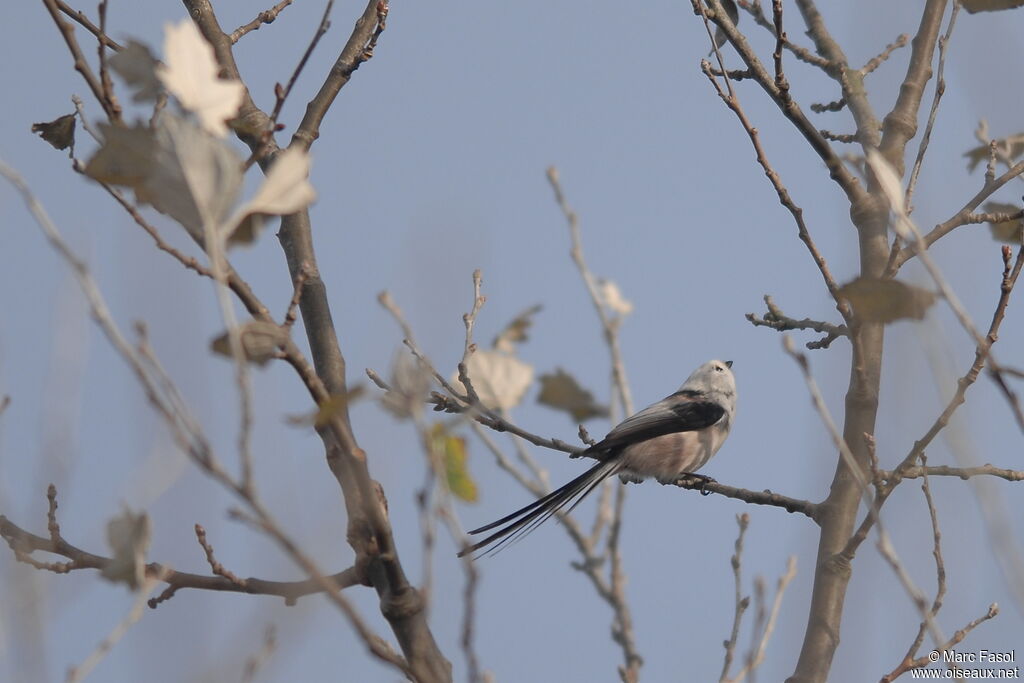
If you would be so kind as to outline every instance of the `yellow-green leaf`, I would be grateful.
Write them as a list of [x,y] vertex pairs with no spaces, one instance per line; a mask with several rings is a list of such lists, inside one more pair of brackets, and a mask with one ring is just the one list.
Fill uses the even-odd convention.
[[326,400],[320,404],[313,421],[316,428],[321,428],[325,426],[335,417],[345,410],[351,402],[359,398],[363,393],[366,388],[362,385],[358,385],[345,394],[333,394]]
[[478,489],[468,470],[466,443],[464,438],[458,437],[450,434],[442,423],[436,423],[433,427],[431,433],[432,447],[443,463],[448,488],[456,497],[466,502],[476,502],[478,498]]
[[852,305],[855,315],[863,321],[887,323],[902,319],[922,319],[930,306],[934,303],[936,295],[930,291],[895,280],[866,277],[859,277],[840,288],[838,294]]

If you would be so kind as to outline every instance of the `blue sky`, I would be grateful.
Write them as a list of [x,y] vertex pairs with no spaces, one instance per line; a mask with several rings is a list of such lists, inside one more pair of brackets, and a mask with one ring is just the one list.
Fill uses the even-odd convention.
[[[819,275],[755,160],[746,136],[697,68],[708,38],[686,2],[647,3],[394,3],[376,54],[343,89],[313,149],[314,237],[352,381],[362,381],[363,367],[385,372],[402,343],[400,332],[375,299],[386,288],[404,309],[424,350],[446,371],[459,359],[473,269],[482,268],[487,302],[477,322],[477,340],[487,341],[520,310],[543,303],[520,357],[544,373],[562,366],[603,399],[609,392],[608,357],[591,304],[568,255],[568,234],[543,172],[554,163],[581,222],[591,270],[616,282],[636,307],[622,329],[623,352],[638,407],[672,392],[695,366],[710,358],[733,359],[741,399],[734,434],[704,472],[731,485],[818,500],[826,495],[836,456],[794,363],[782,351],[779,335],[745,322],[767,293],[791,316],[838,321]],[[207,570],[191,526],[204,524],[221,561],[239,575],[298,579],[299,571],[264,537],[226,518],[231,497],[182,461],[127,370],[92,324],[74,283],[7,184],[0,186],[0,288],[5,314],[0,331],[0,390],[14,401],[0,420],[0,512],[39,534],[45,530],[45,485],[58,484],[63,533],[78,547],[105,552],[104,525],[125,504],[148,509],[155,526],[151,558],[191,572]],[[226,458],[231,462],[238,416],[230,364],[206,351],[222,327],[210,286],[158,252],[118,207],[28,129],[71,110],[70,94],[82,94],[94,119],[99,116],[41,4],[15,3],[0,29],[0,83],[6,93],[0,157],[20,170],[98,279],[122,327],[144,319],[157,352]],[[730,558],[738,513],[751,514],[743,571],[774,581],[792,554],[799,564],[763,667],[762,680],[780,680],[793,671],[806,620],[818,530],[808,521],[781,511],[647,483],[631,488],[622,541],[645,680],[712,680],[718,676],[733,611]],[[94,673],[101,681],[231,680],[273,622],[280,644],[262,679],[393,681],[399,676],[370,660],[341,616],[321,597],[288,608],[273,598],[183,592],[143,618]],[[614,680],[621,653],[608,636],[612,614],[568,563],[576,558],[564,532],[553,524],[481,564],[477,645],[482,665],[502,680]],[[946,71],[947,90],[915,200],[915,219],[926,228],[954,214],[982,184],[961,159],[982,117],[996,136],[1018,133],[1022,13],[960,16]],[[129,608],[131,595],[85,571],[59,577],[33,572],[0,552],[1,593],[2,679],[55,680],[87,654]],[[283,416],[309,410],[308,398],[287,367],[256,370],[256,468],[265,502],[324,567],[348,567],[344,510],[314,434],[284,425]],[[972,344],[941,303],[922,321],[889,327],[877,438],[879,458],[891,466],[928,428],[973,357]],[[998,601],[1003,612],[971,635],[961,651],[1018,647],[1024,619],[1005,587],[973,494],[960,481],[935,481],[950,588],[939,622],[949,634]],[[869,542],[856,559],[832,681],[862,681],[888,672],[904,654],[919,621],[905,592]],[[845,202],[818,160],[762,93],[743,82],[740,99],[839,281],[857,274],[856,242]],[[396,537],[411,577],[422,575],[415,492],[425,467],[413,429],[366,400],[353,406],[353,427],[388,495]],[[323,3],[299,3],[239,44],[235,53],[257,104],[270,109],[274,82],[286,80],[319,19]],[[962,227],[932,251],[978,325],[987,326],[998,295],[1001,260],[985,226]],[[1021,436],[995,387],[982,378],[950,429],[977,461],[1020,469]],[[917,25],[915,5],[875,2],[823,9],[854,65]],[[918,485],[907,483],[882,513],[908,570],[927,593],[934,591],[930,530]],[[458,509],[467,527],[486,522],[529,501],[477,441],[469,440],[470,464],[482,501]],[[466,670],[458,646],[462,583],[452,543],[441,542],[432,624],[460,679]],[[254,248],[237,253],[235,265],[280,317],[292,290],[272,229]],[[332,25],[281,116],[291,131],[362,7],[338,1]],[[184,17],[180,4],[113,4],[110,33],[160,46],[163,23]],[[841,417],[850,350],[843,340],[809,358],[832,413]],[[532,432],[573,440],[577,429],[565,416],[535,405],[535,387],[513,418]],[[787,58],[794,96],[803,105],[837,98],[833,82]],[[908,54],[904,48],[867,81],[878,114],[892,105]],[[1001,360],[1019,366],[1024,330],[1018,293],[1000,335]],[[582,463],[531,448],[556,483],[579,473]],[[218,2],[221,24],[234,28],[255,14],[251,2]],[[379,633],[390,637],[370,591],[355,589],[350,595]],[[815,115],[820,127],[849,133],[847,113]],[[993,483],[1020,520],[1019,485]],[[187,249],[190,242],[166,218],[155,218],[167,238]],[[941,439],[927,454],[935,465],[956,462]],[[911,263],[901,277],[925,286],[923,271]],[[1018,180],[996,196],[1004,202],[1020,200]],[[766,35],[751,29],[761,55],[771,51]],[[787,18],[791,38],[802,40],[795,11]],[[80,131],[78,155],[88,157],[91,144]]]

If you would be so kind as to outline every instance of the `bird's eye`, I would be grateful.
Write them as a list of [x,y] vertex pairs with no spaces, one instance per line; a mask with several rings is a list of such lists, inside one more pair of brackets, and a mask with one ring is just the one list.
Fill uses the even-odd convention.
[[723,371],[723,367],[720,365],[716,365],[715,368],[715,370],[720,372]]

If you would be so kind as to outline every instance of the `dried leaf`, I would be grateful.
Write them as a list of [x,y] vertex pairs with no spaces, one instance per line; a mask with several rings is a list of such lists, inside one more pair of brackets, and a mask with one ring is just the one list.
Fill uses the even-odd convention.
[[165,111],[159,117],[154,131],[140,123],[131,128],[99,124],[105,142],[86,166],[85,174],[101,182],[132,187],[140,203],[147,203],[178,221],[195,236],[204,239],[204,223],[220,225],[236,201],[242,184],[242,160],[232,148],[189,122]]
[[[519,403],[533,379],[533,370],[532,366],[510,355],[497,351],[478,350],[470,356],[467,362],[467,373],[482,403],[489,409],[510,409]],[[451,381],[457,387],[463,387],[456,372]]]
[[228,131],[225,121],[236,116],[246,90],[240,81],[218,78],[219,69],[212,46],[204,39],[191,19],[186,18],[177,24],[165,25],[164,64],[156,68],[157,76],[170,93],[175,95],[184,108],[196,114],[203,128],[208,132],[219,137],[224,137]]
[[75,140],[74,136],[76,123],[76,114],[67,114],[49,122],[34,123],[31,127],[32,132],[37,133],[47,142],[56,149],[61,150],[73,148]]
[[863,321],[887,323],[902,319],[922,319],[930,306],[935,302],[936,295],[930,291],[895,280],[865,277],[860,277],[838,289],[838,294],[850,303],[856,315]]
[[288,425],[299,427],[314,427],[318,429],[327,425],[329,421],[338,415],[352,403],[364,397],[366,390],[365,385],[359,384],[343,394],[332,394],[315,410],[306,414],[285,416],[285,421]]
[[316,413],[313,423],[314,427],[319,428],[326,426],[329,422],[348,408],[349,404],[363,395],[365,389],[362,385],[358,385],[345,394],[331,394],[328,399],[321,403]]
[[[289,334],[287,330],[273,323],[255,320],[251,320],[240,327],[240,339],[243,352],[247,361],[263,366],[276,356],[279,346],[288,340]],[[233,357],[228,333],[224,332],[210,343],[211,351],[229,358]]]
[[574,422],[578,423],[596,417],[609,417],[609,407],[597,403],[591,393],[580,386],[572,376],[559,367],[554,374],[541,375],[539,379],[541,386],[538,402],[553,408],[568,412],[572,418]]
[[430,388],[431,378],[430,374],[414,357],[407,353],[398,352],[393,360],[390,375],[390,382],[391,390],[384,395],[381,400],[382,405],[395,416],[401,419],[407,419],[413,416],[422,409],[426,395]]
[[494,349],[510,354],[515,352],[515,347],[517,343],[525,342],[528,338],[527,332],[533,322],[532,317],[542,309],[542,305],[538,304],[518,314],[495,338],[492,345]]
[[962,0],[963,7],[970,13],[974,13],[986,11],[996,11],[1015,8],[1024,5],[1024,0]]
[[[994,240],[1011,244],[1022,244],[1024,240],[1024,220],[1019,219],[989,223],[990,231]],[[986,213],[1001,214],[1020,214],[1021,208],[1015,205],[997,202],[987,202],[983,207]]]
[[[1024,133],[1020,133],[996,141],[998,146],[999,150],[1005,153],[1010,160],[1015,159],[1024,154]],[[969,150],[962,155],[968,158],[968,171],[974,171],[979,164],[987,164],[990,152],[989,144],[984,144]]]
[[466,443],[464,438],[459,437],[449,434],[443,424],[437,422],[433,427],[431,433],[432,447],[436,456],[440,456],[444,467],[447,485],[453,495],[466,502],[476,502],[478,498],[478,489],[468,470]]
[[150,543],[151,533],[151,525],[148,516],[144,511],[136,514],[126,509],[123,514],[108,522],[107,529],[108,542],[113,552],[112,562],[101,571],[103,577],[113,582],[123,582],[136,591],[145,580],[145,555]]
[[892,224],[894,231],[905,241],[909,242],[915,239],[914,226],[906,211],[904,192],[900,176],[892,165],[876,148],[866,148],[865,161],[873,173],[888,201],[895,218]]
[[144,124],[138,123],[131,127],[115,126],[99,122],[99,128],[104,140],[102,145],[87,163],[84,174],[95,180],[109,184],[136,187],[142,185],[151,172],[155,145],[154,133]]
[[618,286],[614,281],[603,279],[598,281],[598,287],[599,295],[605,306],[615,313],[621,316],[625,316],[631,313],[634,308],[633,303],[624,298]]
[[296,212],[308,206],[316,197],[315,190],[308,181],[310,162],[309,154],[299,148],[289,148],[279,154],[255,196],[236,211],[233,218],[226,222],[225,229],[228,234],[228,245],[249,244],[255,241],[266,215],[284,215]]
[[131,39],[123,49],[108,59],[109,66],[134,90],[132,98],[134,102],[152,101],[157,99],[162,89],[161,83],[157,76],[156,71],[159,62],[152,54],[148,46]]

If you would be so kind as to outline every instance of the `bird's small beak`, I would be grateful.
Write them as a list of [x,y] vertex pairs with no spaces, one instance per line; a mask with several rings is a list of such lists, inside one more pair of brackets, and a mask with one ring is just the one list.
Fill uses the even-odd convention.
[[732,367],[734,361],[730,360],[729,361],[725,361],[725,365],[730,368]]

